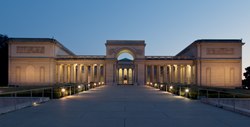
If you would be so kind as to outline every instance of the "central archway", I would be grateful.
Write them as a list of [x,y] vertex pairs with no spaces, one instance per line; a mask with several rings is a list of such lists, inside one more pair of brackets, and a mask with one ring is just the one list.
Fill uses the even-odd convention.
[[132,51],[125,49],[126,50],[121,50],[121,51],[117,53],[117,57],[116,72],[117,72],[116,74],[117,84],[120,85],[133,85],[134,79],[134,53],[133,55]]
[[134,49],[128,48],[119,48],[121,49],[117,49],[116,52],[116,56],[115,57],[117,58],[121,55],[126,54],[131,57],[133,57],[134,60],[136,57],[136,51],[132,50]]
[[[141,85],[145,84],[145,74],[144,76],[145,68],[144,64],[145,65],[144,61],[145,57],[145,47],[146,45],[144,40],[107,40],[106,44],[106,71],[106,80],[105,80],[107,84],[128,84]],[[124,54],[125,57],[121,57],[121,58],[118,56],[123,56],[123,53],[127,53],[131,55],[133,57],[129,58]],[[126,83],[125,79],[129,79],[127,83]],[[131,77],[127,77],[128,74]],[[126,76],[125,78],[125,74],[127,74]],[[129,59],[124,59],[127,58]]]

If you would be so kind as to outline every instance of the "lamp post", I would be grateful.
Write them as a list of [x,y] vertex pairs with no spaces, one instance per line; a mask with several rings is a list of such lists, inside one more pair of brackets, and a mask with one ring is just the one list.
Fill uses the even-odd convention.
[[185,92],[186,97],[188,97],[189,93],[189,89],[187,88],[186,87]]
[[61,88],[62,96],[64,96],[66,91],[66,89],[65,88]]

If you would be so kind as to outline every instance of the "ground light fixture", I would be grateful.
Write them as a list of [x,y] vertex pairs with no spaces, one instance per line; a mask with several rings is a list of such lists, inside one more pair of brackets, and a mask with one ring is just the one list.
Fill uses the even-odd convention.
[[173,88],[173,86],[170,86],[169,89],[172,90]]
[[155,83],[154,85],[156,88],[157,84],[157,83]]
[[39,104],[37,102],[33,102],[32,104],[33,106],[37,106]]
[[90,84],[88,84],[88,87],[90,87]]
[[188,93],[189,91],[188,87],[187,89],[186,87],[185,92]]
[[61,91],[62,92],[64,93],[66,91],[65,88],[62,88]]
[[161,83],[160,87],[162,88],[163,86]]
[[81,87],[81,85],[78,85],[79,90]]
[[96,83],[94,83],[94,86],[96,86]]

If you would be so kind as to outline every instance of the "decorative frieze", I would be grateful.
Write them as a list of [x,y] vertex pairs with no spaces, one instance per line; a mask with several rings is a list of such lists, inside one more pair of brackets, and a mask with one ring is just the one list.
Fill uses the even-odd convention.
[[16,53],[40,53],[41,54],[45,53],[45,47],[41,46],[17,46]]
[[234,54],[234,48],[207,48],[207,55],[230,55]]

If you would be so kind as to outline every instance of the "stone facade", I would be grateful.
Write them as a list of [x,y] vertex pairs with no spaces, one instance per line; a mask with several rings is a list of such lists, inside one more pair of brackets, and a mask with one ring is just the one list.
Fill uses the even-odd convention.
[[[145,56],[145,44],[144,40],[107,40],[106,44],[106,55],[94,56],[80,55],[76,55],[69,50],[56,40],[48,38],[11,38],[9,41],[9,85],[53,85],[63,83],[104,83],[108,85],[117,84],[124,84],[143,85],[153,83],[167,83],[190,84],[194,84],[202,86],[227,87],[237,87],[241,86],[242,50],[242,40],[198,40],[192,43],[187,47],[175,56]],[[130,53],[135,59],[131,61],[118,61],[117,58],[121,53]]]

